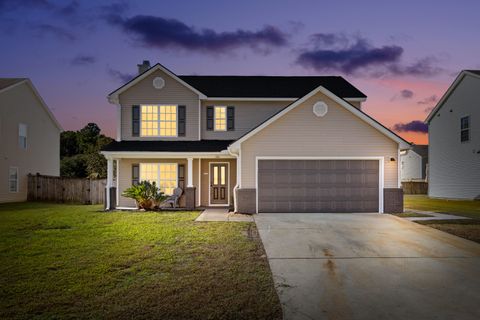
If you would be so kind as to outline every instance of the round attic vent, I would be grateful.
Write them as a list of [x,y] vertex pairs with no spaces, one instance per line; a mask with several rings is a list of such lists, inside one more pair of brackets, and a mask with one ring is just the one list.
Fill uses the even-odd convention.
[[165,86],[165,82],[163,78],[159,77],[155,77],[153,80],[153,87],[157,89],[161,89]]
[[328,111],[328,106],[325,102],[321,101],[317,101],[313,106],[313,112],[317,117],[321,117],[325,116]]

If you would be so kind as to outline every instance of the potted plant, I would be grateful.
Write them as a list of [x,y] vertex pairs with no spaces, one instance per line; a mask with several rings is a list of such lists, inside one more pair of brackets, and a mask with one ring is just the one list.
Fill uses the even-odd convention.
[[139,209],[149,210],[153,209],[158,206],[167,198],[164,193],[160,191],[155,182],[141,181],[138,185],[133,185],[127,189],[122,193],[122,196],[134,199],[136,202]]

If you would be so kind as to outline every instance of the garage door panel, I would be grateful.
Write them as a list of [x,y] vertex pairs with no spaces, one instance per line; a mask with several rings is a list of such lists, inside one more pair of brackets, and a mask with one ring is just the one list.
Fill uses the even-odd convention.
[[365,212],[378,211],[379,181],[379,165],[377,160],[260,160],[258,164],[258,192],[259,212]]

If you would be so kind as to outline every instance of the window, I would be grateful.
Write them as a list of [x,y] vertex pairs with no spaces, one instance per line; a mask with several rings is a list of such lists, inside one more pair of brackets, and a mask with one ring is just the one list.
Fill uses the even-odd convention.
[[470,118],[469,116],[465,116],[460,119],[461,121],[461,132],[460,139],[461,137],[461,142],[468,142],[470,139]]
[[10,167],[9,172],[9,191],[12,192],[18,192],[18,168],[14,167]]
[[177,137],[177,105],[141,105],[141,136],[146,137],[153,137],[157,136],[164,137]]
[[21,149],[26,149],[27,147],[27,125],[22,123],[20,123],[19,126],[19,130],[18,134],[19,138],[18,140],[19,146]]
[[215,106],[214,111],[214,130],[217,131],[226,131],[227,127],[226,112],[226,107],[224,106]]
[[177,187],[177,164],[173,163],[140,163],[140,180],[143,181],[155,182],[162,192],[163,192],[167,195],[173,194],[173,190]]

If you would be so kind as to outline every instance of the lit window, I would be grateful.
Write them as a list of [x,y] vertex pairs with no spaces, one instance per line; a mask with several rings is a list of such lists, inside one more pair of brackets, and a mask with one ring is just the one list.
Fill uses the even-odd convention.
[[22,123],[20,123],[19,126],[19,130],[18,134],[19,138],[18,140],[19,146],[21,149],[26,149],[27,147],[27,125]]
[[470,118],[469,116],[465,116],[460,119],[461,121],[461,142],[466,142],[470,140]]
[[18,192],[18,168],[12,167],[10,167],[9,172],[9,191],[12,192]]
[[143,181],[155,182],[157,186],[163,192],[167,195],[173,194],[173,190],[177,187],[177,164],[173,163],[140,163],[140,180]]
[[214,125],[215,131],[226,131],[226,107],[224,106],[215,106],[214,113]]
[[177,106],[173,105],[141,105],[141,136],[145,137],[154,136],[169,137],[173,137],[177,136]]

